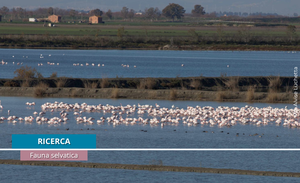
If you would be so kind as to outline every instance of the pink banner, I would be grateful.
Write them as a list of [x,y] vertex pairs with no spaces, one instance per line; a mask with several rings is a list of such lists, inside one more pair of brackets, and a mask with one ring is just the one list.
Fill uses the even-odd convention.
[[88,151],[84,150],[75,150],[77,151],[71,150],[21,150],[20,155],[20,160],[23,161],[87,161],[88,159]]

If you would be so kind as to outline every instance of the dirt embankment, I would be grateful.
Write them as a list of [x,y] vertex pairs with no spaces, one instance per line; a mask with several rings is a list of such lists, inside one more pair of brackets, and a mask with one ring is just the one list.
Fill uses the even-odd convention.
[[94,98],[116,98],[139,99],[195,100],[214,101],[252,102],[265,102],[288,103],[293,103],[294,99],[294,84],[295,82],[293,77],[194,77],[192,78],[121,78],[87,79],[65,78],[28,79],[27,80],[15,79],[0,79],[0,95],[5,96],[52,97],[71,97]]
[[8,160],[0,160],[0,164],[26,165],[37,166],[56,166],[71,167],[90,168],[94,168],[117,169],[121,169],[138,170],[157,171],[161,171],[184,172],[188,172],[207,173],[230,174],[248,175],[265,176],[291,177],[300,177],[300,173],[288,172],[283,172],[261,171],[246,170],[232,169],[223,169],[211,168],[189,167],[170,166],[154,165],[144,165],[122,164],[116,164],[94,163],[71,162],[62,162],[40,161],[28,161],[12,160],[6,159]]

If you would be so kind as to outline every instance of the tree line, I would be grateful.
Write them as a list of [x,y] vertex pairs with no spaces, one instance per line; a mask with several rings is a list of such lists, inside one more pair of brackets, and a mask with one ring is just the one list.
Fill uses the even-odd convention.
[[[109,9],[106,13],[98,8],[88,11],[79,11],[72,9],[65,9],[49,7],[50,8],[40,8],[33,10],[27,10],[20,7],[16,8],[9,9],[8,7],[4,6],[0,8],[0,13],[4,18],[9,19],[19,19],[31,17],[38,17],[42,18],[54,14],[64,16],[68,16],[73,18],[77,16],[90,16],[94,15],[99,16],[105,16],[110,19],[113,19],[113,17],[127,19],[131,20],[135,17],[142,17],[148,19],[152,21],[157,20],[163,16],[174,21],[176,19],[178,20],[184,17],[186,10],[180,5],[175,3],[171,3],[162,10],[156,7],[145,8],[144,12],[139,13],[134,10],[127,7],[123,7],[119,12],[113,12]],[[191,12],[193,16],[200,16],[205,14],[204,8],[200,5],[195,5],[193,10]]]
[[[151,21],[156,20],[159,20],[162,16],[173,21],[181,19],[188,14],[185,9],[180,5],[175,3],[171,3],[161,10],[156,7],[145,8],[143,12],[141,11],[138,12],[134,10],[127,7],[122,7],[121,11],[113,12],[109,9],[109,10],[105,12],[99,8],[88,11],[80,11],[72,9],[65,9],[49,7],[50,8],[38,8],[34,10],[27,10],[20,7],[16,8],[9,9],[8,7],[4,6],[0,8],[0,13],[3,19],[22,19],[26,18],[33,17],[43,18],[53,14],[64,16],[68,16],[72,18],[79,17],[79,16],[87,18],[86,17],[94,15],[99,16],[104,16],[109,19],[117,18],[118,19],[131,20],[134,18],[141,18],[146,19]],[[196,4],[188,16],[199,17],[203,16],[216,17],[226,16],[239,17],[280,17],[277,13],[271,14],[259,12],[249,14],[245,12],[216,12],[206,13],[204,7],[199,4]],[[298,13],[294,13],[294,17],[298,17]]]

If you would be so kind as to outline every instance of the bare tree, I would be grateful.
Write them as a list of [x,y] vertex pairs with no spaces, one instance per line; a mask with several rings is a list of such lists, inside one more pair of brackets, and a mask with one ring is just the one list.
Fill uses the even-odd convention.
[[54,13],[53,9],[54,8],[50,7],[48,9],[48,15],[53,15]]
[[157,8],[152,7],[150,8],[146,8],[145,11],[145,16],[146,18],[151,20],[152,22],[153,20],[154,19],[158,20],[156,19],[160,18],[161,14],[161,11],[156,7]]
[[135,13],[133,9],[129,9],[131,10],[128,12],[128,17],[131,21],[133,17],[134,17]]
[[112,11],[110,9],[106,12],[106,16],[110,19],[112,19],[113,15],[112,16]]
[[73,20],[74,18],[77,13],[78,12],[73,9],[72,8],[69,12],[69,16],[72,17]]
[[22,8],[16,8],[16,13],[18,17],[18,19],[21,19],[24,15],[25,10]]
[[0,12],[3,16],[4,19],[4,16],[8,14],[9,10],[6,6],[4,6],[0,9]]
[[123,7],[121,11],[121,15],[125,20],[128,16],[128,14],[129,12],[127,7]]
[[159,8],[156,7],[154,11],[154,16],[156,19],[157,20],[161,17],[162,13],[159,9]]

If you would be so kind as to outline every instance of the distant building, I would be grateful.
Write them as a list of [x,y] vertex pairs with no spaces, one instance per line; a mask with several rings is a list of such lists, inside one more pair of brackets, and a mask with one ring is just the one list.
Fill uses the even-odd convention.
[[104,23],[102,21],[102,17],[100,16],[90,16],[89,19],[89,23],[95,24],[100,23]]
[[35,18],[29,18],[29,22],[37,22],[37,19]]
[[139,11],[134,14],[137,15],[143,15],[143,14],[140,9]]
[[50,15],[49,17],[48,15],[48,20],[53,23],[59,23],[61,20],[61,16],[59,15]]

